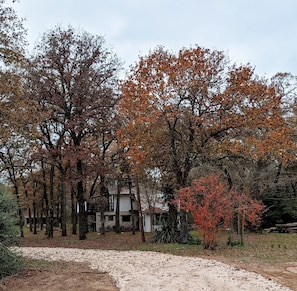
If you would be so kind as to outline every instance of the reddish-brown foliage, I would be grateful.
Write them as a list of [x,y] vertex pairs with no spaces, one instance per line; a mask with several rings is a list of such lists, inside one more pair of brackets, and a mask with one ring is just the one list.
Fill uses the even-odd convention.
[[175,200],[182,210],[190,211],[194,218],[203,236],[203,241],[204,247],[212,249],[216,247],[216,234],[220,227],[229,228],[232,223],[232,219],[235,215],[240,217],[242,231],[246,222],[256,225],[260,222],[263,205],[257,201],[252,199],[247,193],[242,193],[233,191],[227,191],[223,182],[220,180],[218,175],[213,174],[194,181],[190,187],[180,189]]

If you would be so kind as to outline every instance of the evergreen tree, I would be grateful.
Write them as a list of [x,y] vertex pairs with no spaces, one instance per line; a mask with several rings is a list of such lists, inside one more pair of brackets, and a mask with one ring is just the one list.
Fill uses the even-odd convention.
[[17,209],[16,203],[14,197],[8,193],[3,186],[1,187],[0,188],[0,243],[6,246],[8,246],[16,243],[19,239],[19,230],[16,225]]
[[8,246],[12,245],[18,242],[20,236],[18,234],[18,229],[16,226],[17,211],[17,207],[12,195],[2,186],[0,186],[0,279],[12,274],[16,273],[21,268],[21,264],[20,257],[9,249]]

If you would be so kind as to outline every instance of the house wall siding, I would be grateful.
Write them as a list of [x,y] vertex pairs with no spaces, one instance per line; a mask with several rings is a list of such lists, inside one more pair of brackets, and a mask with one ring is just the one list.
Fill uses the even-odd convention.
[[[123,216],[131,216],[131,207],[130,196],[128,195],[121,195],[120,200],[120,225],[123,230],[128,229],[132,229],[132,218],[130,218],[130,221],[123,221]],[[104,212],[104,216],[105,218],[104,222],[106,231],[110,231],[113,230],[115,226],[115,217],[116,213],[115,211],[117,202],[116,201],[116,195],[110,194],[114,196],[113,198],[114,204],[114,211],[110,211]],[[100,233],[101,223],[101,213],[97,211],[96,216],[96,231]],[[135,228],[138,229],[138,217],[134,213]],[[136,201],[133,201],[133,210],[136,211],[138,210],[138,206]],[[113,218],[111,221],[111,217]]]

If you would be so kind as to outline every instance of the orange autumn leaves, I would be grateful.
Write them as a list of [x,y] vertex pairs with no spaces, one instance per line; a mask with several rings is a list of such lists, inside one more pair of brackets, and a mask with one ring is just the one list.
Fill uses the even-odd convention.
[[203,236],[203,244],[205,248],[215,248],[216,244],[216,235],[220,228],[226,229],[232,227],[233,220],[236,216],[241,223],[241,229],[244,229],[246,223],[257,226],[260,222],[262,213],[264,209],[263,204],[251,198],[248,192],[239,192],[232,190],[228,191],[223,183],[219,178],[219,176],[213,174],[194,181],[191,186],[180,189],[175,199],[175,203],[179,206],[181,210],[189,211],[193,216]]
[[248,163],[267,162],[267,164],[281,164],[285,166],[295,160],[296,146],[292,137],[292,129],[284,112],[284,93],[275,81],[258,77],[251,66],[231,64],[222,52],[205,49],[197,46],[189,49],[183,48],[176,54],[170,52],[161,47],[152,52],[146,57],[142,57],[137,65],[131,68],[130,74],[121,87],[121,99],[119,103],[119,114],[123,122],[118,134],[119,142],[128,149],[129,158],[136,164],[141,165],[142,169],[157,169],[163,182],[168,183],[176,190],[181,189],[178,196],[181,209],[191,211],[205,236],[205,245],[212,245],[219,225],[229,227],[234,216],[240,220],[240,228],[244,229],[245,223],[258,224],[264,206],[250,197],[259,197],[258,188],[252,187],[243,192],[226,191],[223,184],[213,176],[206,177],[185,188],[189,184],[191,170],[200,167],[214,166],[216,172],[228,172],[232,186],[236,189],[247,188],[243,181],[247,179],[244,169],[240,168],[242,162]]
[[[285,165],[294,158],[295,146],[291,139],[291,130],[287,125],[281,109],[282,105],[282,95],[273,83],[254,75],[254,70],[250,65],[242,66],[230,65],[222,52],[209,50],[199,47],[180,50],[178,54],[174,54],[160,47],[146,57],[142,57],[137,65],[133,66],[127,79],[121,85],[121,99],[119,103],[119,115],[122,120],[122,125],[118,132],[118,139],[123,146],[129,149],[129,154],[136,163],[143,163],[146,167],[153,168],[158,167],[162,172],[169,173],[177,180],[177,188],[184,186],[190,169],[202,160],[214,160],[236,155],[248,159],[261,160],[275,159]],[[183,178],[175,177],[179,175],[183,172]]]

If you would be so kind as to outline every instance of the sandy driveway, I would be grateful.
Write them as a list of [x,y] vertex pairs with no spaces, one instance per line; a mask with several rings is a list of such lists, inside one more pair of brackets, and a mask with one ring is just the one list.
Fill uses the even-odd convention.
[[237,290],[271,290],[275,291],[282,290],[291,290],[282,286],[255,273],[249,272],[215,261],[189,257],[183,257],[153,252],[118,251],[90,250],[58,248],[19,248],[25,257],[37,259],[58,260],[81,262],[87,262],[92,269],[96,269],[107,272],[114,278],[120,290],[127,291],[135,290],[148,291],[156,290],[160,291],[165,290],[210,290],[217,291],[222,290],[226,291]]

